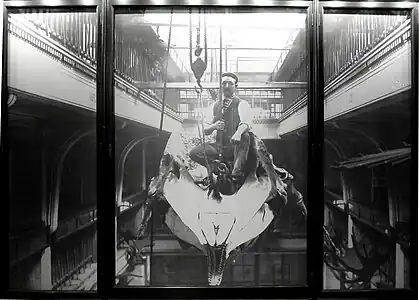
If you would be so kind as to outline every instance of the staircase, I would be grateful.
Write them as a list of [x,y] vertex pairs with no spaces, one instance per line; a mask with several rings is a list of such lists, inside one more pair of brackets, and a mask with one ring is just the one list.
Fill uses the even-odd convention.
[[97,263],[88,263],[77,273],[73,275],[73,277],[62,284],[57,290],[69,291],[70,290],[96,290],[97,284]]
[[[126,270],[128,266],[126,254],[127,248],[122,246],[120,249],[117,249],[117,254],[116,271],[117,275],[121,280],[125,280],[124,285],[133,286],[145,286],[145,266],[142,264],[136,265],[134,269],[130,271]],[[119,284],[119,279],[117,279],[115,284]],[[141,242],[137,242],[137,244],[141,244]],[[135,275],[131,277],[129,274]]]
[[[61,285],[56,290],[62,291],[81,290],[85,291],[97,289],[97,263],[87,263],[79,272],[72,276],[72,278],[68,280]],[[144,265],[137,265],[133,271],[129,272],[129,274],[134,274],[142,277],[131,276],[127,275],[127,284],[137,286],[141,285],[145,285],[145,278],[143,277],[145,274],[144,269]],[[117,275],[123,275],[127,268],[127,256],[126,258],[127,247],[123,247],[117,250],[116,271]],[[118,279],[116,283],[118,283]]]

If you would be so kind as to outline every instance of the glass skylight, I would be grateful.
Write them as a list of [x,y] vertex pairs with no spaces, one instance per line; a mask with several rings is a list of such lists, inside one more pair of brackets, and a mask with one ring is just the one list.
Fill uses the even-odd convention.
[[[216,74],[220,72],[220,28],[222,23],[222,71],[238,72],[241,76],[241,81],[267,81],[274,69],[281,55],[286,54],[300,30],[305,29],[306,14],[300,13],[261,13],[227,13],[205,14],[207,27],[208,65],[202,82],[217,81]],[[189,13],[175,13],[173,15],[171,35],[171,56],[180,68],[184,67],[188,73],[192,74],[189,57],[190,53],[189,46]],[[170,14],[150,11],[144,14],[143,22],[149,24],[167,45],[169,32]],[[193,53],[195,49],[198,23],[198,12],[192,12],[192,60],[197,59]],[[201,47],[204,47],[204,14],[201,14]],[[204,60],[204,50],[200,56]]]

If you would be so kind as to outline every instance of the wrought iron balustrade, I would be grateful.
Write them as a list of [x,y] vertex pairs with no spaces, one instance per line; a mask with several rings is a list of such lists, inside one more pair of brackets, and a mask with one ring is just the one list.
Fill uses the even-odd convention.
[[71,285],[71,281],[90,264],[95,262],[96,252],[95,254],[96,243],[95,239],[96,229],[96,208],[88,210],[65,222],[61,222],[61,225],[56,232],[57,238],[51,247],[51,258],[52,274],[51,274],[53,289],[61,289],[67,285]]
[[[341,21],[340,26],[326,26],[334,29],[324,34],[324,50],[325,94],[331,93],[334,89],[343,84],[352,77],[363,72],[364,68],[371,67],[385,59],[390,55],[402,47],[411,40],[410,31],[410,20],[402,16],[395,17],[373,16],[375,19],[369,20],[367,15],[361,15],[362,18],[347,19],[345,22]],[[285,105],[285,109],[284,114],[280,117],[280,121],[288,117],[306,105],[307,101],[307,91],[300,89],[300,92],[289,90],[284,91],[284,98],[291,99]],[[290,80],[295,81],[294,75],[297,70],[290,72],[286,67],[293,64],[288,62],[279,72],[281,73],[275,79],[283,81]],[[363,31],[360,26],[373,26],[374,30],[366,31],[368,34],[360,35]],[[340,27],[351,28],[351,31],[345,30]],[[296,59],[291,55],[289,61]],[[359,39],[354,41],[355,37]]]
[[44,12],[38,10],[35,12],[26,12],[22,15],[14,14],[14,17],[19,16],[20,20],[25,20],[45,36],[57,42],[76,55],[87,60],[94,65],[96,64],[97,25],[96,16],[94,13],[78,13],[68,12],[64,13]]
[[346,70],[355,64],[364,56],[399,27],[403,25],[406,20],[407,16],[381,15],[351,15],[332,18],[328,15],[325,16],[325,28],[335,28],[329,31],[324,30],[324,56],[325,60],[324,73],[325,86]]
[[[10,34],[22,40],[48,55],[53,59],[91,79],[96,79],[96,36],[97,32],[95,15],[83,13],[71,13],[68,18],[60,19],[65,14],[45,13],[35,13],[22,15],[14,14],[9,16],[9,20],[8,29]],[[133,85],[135,78],[140,73],[136,73],[131,69],[127,67],[124,69],[115,69],[115,86],[123,90],[128,93],[136,99],[148,103],[157,109],[161,109],[162,98],[161,91],[155,91],[147,89],[139,89]],[[142,62],[141,69],[144,74],[148,72],[149,65],[145,63],[146,58],[135,58]],[[167,113],[172,117],[178,118],[176,110],[169,106],[166,106]],[[133,52],[126,52],[133,57]],[[124,65],[119,66],[130,66],[129,62]],[[143,77],[148,78],[152,79],[152,77]]]
[[[282,112],[281,111],[277,111],[261,110],[257,108],[252,108],[253,118],[254,121],[279,119],[282,114]],[[184,111],[178,111],[179,116],[184,119],[187,120],[199,121],[202,119],[202,115],[203,113],[198,110],[186,110],[188,111],[182,110]]]

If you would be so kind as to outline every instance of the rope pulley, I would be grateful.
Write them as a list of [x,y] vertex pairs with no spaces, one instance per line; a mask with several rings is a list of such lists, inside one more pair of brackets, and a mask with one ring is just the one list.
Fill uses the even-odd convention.
[[[197,58],[193,63],[192,60],[192,11],[190,8],[189,13],[189,33],[190,61],[191,69],[194,75],[201,92],[202,92],[201,79],[204,74],[206,70],[208,61],[207,48],[207,32],[206,19],[204,14],[204,48],[201,47],[201,43],[200,39],[201,35],[201,9],[199,9],[198,20],[196,48],[194,54]],[[200,56],[203,49],[205,57],[204,61]]]
[[[198,23],[196,40],[196,48],[194,54],[197,58],[193,63],[192,58],[192,9],[189,9],[189,51],[190,49],[189,57],[191,69],[195,77],[197,84],[199,88],[194,88],[198,95],[200,107],[201,111],[203,109],[202,98],[202,94],[203,88],[201,84],[201,79],[204,74],[206,70],[208,61],[207,44],[207,34],[206,17],[204,12],[204,48],[201,47],[201,9],[198,10]],[[211,186],[213,183],[210,167],[206,153],[205,133],[203,131],[201,135],[198,122],[198,132],[204,148],[204,154],[205,160]],[[205,50],[204,54],[205,56],[204,61],[200,56],[203,49]],[[202,116],[201,120],[202,132],[204,129],[204,122]]]

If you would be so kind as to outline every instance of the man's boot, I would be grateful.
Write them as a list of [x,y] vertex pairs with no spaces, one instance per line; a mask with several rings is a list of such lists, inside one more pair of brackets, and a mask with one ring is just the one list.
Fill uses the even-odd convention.
[[247,162],[249,152],[250,144],[250,138],[249,133],[244,133],[241,138],[240,142],[235,145],[234,152],[234,158],[232,174],[232,179],[235,184],[239,186],[243,184],[245,179],[245,174],[244,170]]
[[194,183],[198,185],[206,191],[211,184],[211,182],[212,174],[219,175],[219,162],[220,161],[216,160],[209,164],[209,174],[200,180],[195,180]]

